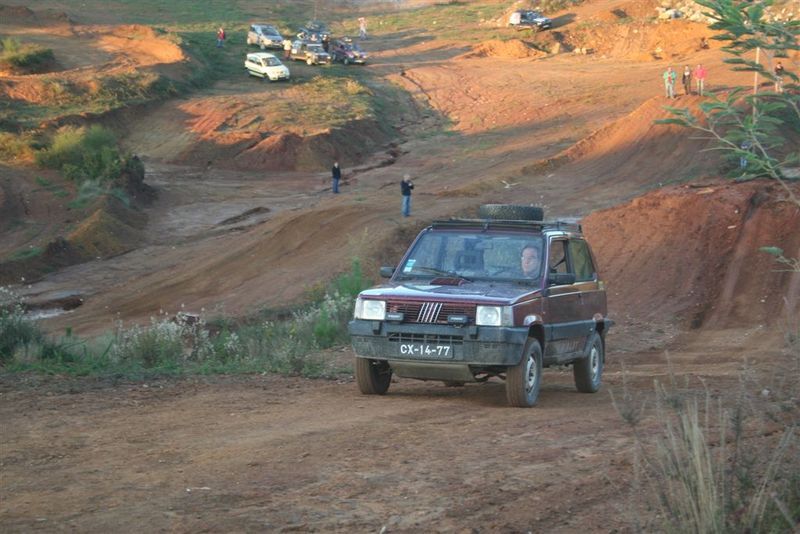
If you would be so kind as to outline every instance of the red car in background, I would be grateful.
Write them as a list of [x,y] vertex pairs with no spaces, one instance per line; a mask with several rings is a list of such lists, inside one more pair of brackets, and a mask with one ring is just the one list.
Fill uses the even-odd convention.
[[368,57],[368,54],[362,50],[358,44],[349,38],[334,39],[330,46],[329,51],[334,62],[339,61],[346,65],[353,63],[358,64],[365,64]]

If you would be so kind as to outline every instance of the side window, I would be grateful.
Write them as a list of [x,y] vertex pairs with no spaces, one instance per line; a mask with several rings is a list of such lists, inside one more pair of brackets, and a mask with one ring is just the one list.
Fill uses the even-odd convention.
[[551,240],[550,250],[548,262],[549,273],[567,273],[568,271],[566,251],[566,240]]
[[595,270],[589,250],[585,241],[578,239],[574,239],[569,242],[569,250],[574,272],[576,275],[576,281],[589,281],[594,279],[595,275]]

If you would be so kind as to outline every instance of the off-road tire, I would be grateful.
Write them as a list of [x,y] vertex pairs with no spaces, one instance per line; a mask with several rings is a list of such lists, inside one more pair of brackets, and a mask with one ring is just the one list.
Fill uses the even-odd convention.
[[387,391],[391,383],[392,371],[388,364],[384,361],[356,357],[355,366],[355,375],[358,386],[361,393],[367,395],[384,395]]
[[479,218],[484,219],[519,220],[542,221],[544,217],[543,212],[543,208],[534,206],[528,206],[504,204],[486,204],[479,207]]
[[307,58],[306,61],[307,65],[311,66],[312,65],[314,64],[314,60],[311,58]]
[[533,407],[538,400],[542,371],[542,349],[538,340],[531,338],[526,344],[519,364],[509,368],[506,374],[506,395],[509,405],[516,407]]
[[342,61],[344,65],[349,65],[349,58],[345,57],[344,57]]
[[262,41],[259,45],[261,50],[266,50],[266,46]]
[[573,363],[573,372],[576,388],[579,392],[586,393],[594,393],[599,390],[602,382],[602,375],[604,364],[604,344],[601,336],[597,333],[593,333],[589,343],[587,353],[585,357],[578,360]]

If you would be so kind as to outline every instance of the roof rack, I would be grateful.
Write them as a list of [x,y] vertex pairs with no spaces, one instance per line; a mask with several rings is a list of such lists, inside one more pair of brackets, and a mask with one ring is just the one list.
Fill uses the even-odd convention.
[[479,226],[485,230],[494,229],[500,230],[505,229],[534,229],[538,230],[551,229],[572,232],[582,233],[582,228],[579,223],[564,221],[536,221],[514,220],[486,219],[450,219],[434,221],[431,225],[432,228],[461,228]]

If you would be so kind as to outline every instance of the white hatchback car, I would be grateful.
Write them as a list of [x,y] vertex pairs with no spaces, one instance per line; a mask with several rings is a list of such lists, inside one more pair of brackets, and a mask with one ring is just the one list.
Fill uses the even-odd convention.
[[276,56],[270,53],[261,52],[247,54],[244,65],[247,70],[249,75],[261,77],[272,81],[287,80],[290,78],[290,71]]

